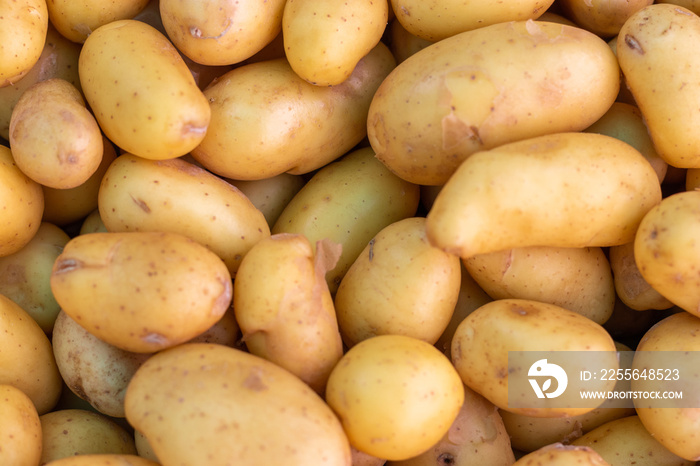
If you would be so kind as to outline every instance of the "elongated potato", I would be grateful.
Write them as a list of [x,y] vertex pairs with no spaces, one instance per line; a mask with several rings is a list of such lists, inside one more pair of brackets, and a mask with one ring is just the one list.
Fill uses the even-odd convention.
[[351,456],[349,442],[338,419],[322,398],[296,376],[265,359],[223,345],[187,343],[158,353],[145,362],[137,371],[127,389],[125,404],[127,420],[135,429],[143,434],[162,464],[261,464],[299,466],[318,464],[321,457],[327,466],[350,466]]
[[106,24],[93,31],[83,44],[79,59],[79,72],[81,84],[85,97],[105,135],[123,150],[150,159],[160,160],[178,157],[188,153],[205,138],[211,115],[209,103],[197,85],[189,69],[172,43],[154,27],[137,20],[125,19]]
[[530,246],[581,247],[610,246],[631,241],[643,216],[662,199],[658,177],[649,162],[633,147],[613,137],[590,133],[559,133],[512,143],[473,155],[463,162],[438,195],[427,217],[428,238],[435,245],[464,258],[505,249]]
[[243,334],[243,340],[251,353],[269,360],[296,375],[319,393],[323,393],[330,372],[343,354],[343,347],[332,299],[325,278],[326,271],[334,266],[340,252],[338,245],[323,243],[316,245],[315,251],[308,239],[301,234],[277,234],[258,242],[244,258],[234,283],[234,312]]
[[420,339],[432,344],[436,343],[448,324],[458,301],[461,282],[461,266],[458,257],[444,252],[430,245],[425,234],[425,217],[411,217],[393,223],[384,228],[372,238],[345,274],[336,293],[334,303],[343,340],[349,347],[369,337],[384,334],[401,334]]
[[694,44],[700,41],[700,17],[684,7],[671,4],[653,4],[638,11],[627,20],[619,32],[617,44],[617,57],[628,86],[643,115],[654,145],[660,156],[672,166],[680,168],[700,167],[700,138],[696,128],[700,123],[700,112],[695,103],[700,95],[700,84],[695,77],[700,67],[700,57],[691,51]]
[[479,254],[464,260],[465,268],[477,282],[493,299],[516,298],[547,302],[568,309],[584,316],[599,324],[605,323],[612,313],[615,302],[615,288],[609,262],[601,248],[558,248],[542,246],[508,249],[485,254]]
[[95,336],[123,350],[143,353],[154,352],[186,341],[202,333],[219,320],[228,308],[232,298],[231,276],[222,260],[206,247],[180,234],[155,232],[112,232],[80,235],[71,239],[55,262],[51,278],[51,288],[62,310]]
[[238,189],[216,176],[194,164],[178,159],[158,161],[150,160],[127,153],[120,156],[110,165],[101,181],[98,196],[98,206],[102,220],[109,231],[117,232],[140,231],[166,231],[184,235],[209,248],[223,260],[233,277],[242,259],[249,249],[260,240],[270,235],[269,227],[263,214]]
[[192,156],[207,169],[223,177],[241,180],[265,179],[282,173],[304,174],[317,169],[338,158],[357,145],[367,134],[367,113],[372,97],[382,81],[395,66],[395,61],[388,47],[380,43],[358,63],[350,77],[340,85],[329,87],[315,86],[299,77],[284,58],[263,61],[239,67],[223,75],[203,92],[211,105],[212,116],[210,128],[203,140],[192,152]]
[[293,198],[282,212],[272,229],[272,233],[299,233],[305,235],[313,245],[325,238],[342,245],[342,252],[337,264],[326,276],[330,291],[334,294],[345,273],[376,233],[393,222],[416,215],[419,198],[419,187],[405,181],[394,175],[380,162],[375,158],[372,148],[365,147],[351,152],[339,160],[320,169]]
[[[552,304],[522,299],[501,299],[485,304],[467,316],[457,328],[452,341],[452,361],[464,383],[503,410],[536,417],[554,417],[579,415],[596,409],[596,405],[584,406],[578,398],[581,383],[572,376],[582,370],[598,370],[603,367],[618,369],[615,343],[604,328],[584,316]],[[572,355],[564,361],[553,361],[568,374],[568,386],[556,386],[557,391],[562,389],[556,397],[535,398],[531,385],[514,382],[530,375],[530,366],[524,368],[521,364],[528,360],[525,354],[522,359],[511,359],[511,352],[547,352],[554,358],[553,352],[566,352]],[[612,390],[615,381],[591,381],[587,389]]]
[[400,177],[419,185],[443,185],[463,160],[473,153],[516,141],[552,133],[583,130],[602,116],[614,101],[619,91],[619,66],[609,46],[600,38],[580,28],[554,23],[529,20],[494,24],[456,35],[420,50],[398,65],[383,82],[372,99],[367,121],[369,141],[379,159]]

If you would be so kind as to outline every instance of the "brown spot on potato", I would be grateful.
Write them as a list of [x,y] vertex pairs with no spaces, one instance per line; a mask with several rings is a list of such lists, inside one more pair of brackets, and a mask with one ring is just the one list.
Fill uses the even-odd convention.
[[260,375],[261,369],[259,368],[253,368],[250,373],[243,382],[243,386],[248,389],[256,392],[268,390],[268,386],[264,383]]
[[134,198],[133,196],[130,196],[133,202],[141,209],[146,213],[151,213],[151,210],[147,203],[141,199]]
[[642,55],[646,54],[642,46],[636,38],[630,34],[626,34],[624,38],[624,42],[632,51]]

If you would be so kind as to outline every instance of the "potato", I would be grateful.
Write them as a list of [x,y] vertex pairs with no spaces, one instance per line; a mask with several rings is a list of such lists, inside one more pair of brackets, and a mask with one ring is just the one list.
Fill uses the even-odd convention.
[[581,446],[564,445],[560,443],[555,443],[541,448],[518,459],[513,465],[516,466],[538,466],[546,464],[548,466],[568,466],[574,464],[582,466],[608,466],[611,464],[606,461],[594,450],[589,447]]
[[397,18],[411,34],[432,41],[438,41],[466,31],[504,22],[536,19],[548,9],[555,1],[551,0],[526,0],[510,1],[506,4],[499,1],[474,1],[447,1],[389,0]]
[[397,64],[405,61],[408,57],[434,43],[434,41],[427,40],[414,35],[408,32],[396,18],[388,24],[389,42],[389,47],[396,60]]
[[154,28],[140,21],[127,19],[112,22],[98,28],[85,40],[79,57],[79,72],[82,89],[99,125],[107,137],[123,150],[149,159],[160,160],[178,157],[189,152],[202,141],[207,131],[211,115],[209,104],[177,50],[168,39]]
[[134,439],[126,430],[105,416],[94,412],[80,409],[66,409],[49,412],[40,416],[43,446],[40,464],[45,464],[55,460],[71,456],[85,454],[136,454]]
[[529,246],[476,255],[463,260],[466,269],[481,287],[485,291],[494,299],[519,298],[551,303],[578,313],[601,325],[608,319],[612,313],[615,301],[615,290],[610,265],[604,251],[600,247],[578,248],[564,248],[541,246]]
[[368,0],[352,2],[332,1],[319,2],[314,0],[286,0],[282,20],[282,27],[285,55],[294,72],[309,83],[321,86],[336,86],[348,79],[360,60],[377,46],[384,33],[388,20],[388,2],[383,0],[377,1]]
[[99,214],[99,210],[95,209],[86,217],[80,227],[79,234],[95,233],[100,232],[107,232],[107,230],[103,223]]
[[389,49],[380,43],[357,64],[350,78],[338,86],[326,87],[315,86],[298,77],[285,58],[269,60],[241,66],[223,75],[203,92],[210,103],[212,115],[210,127],[204,139],[192,152],[193,158],[210,171],[224,177],[239,180],[253,180],[273,177],[281,173],[303,174],[311,172],[335,160],[356,146],[367,134],[367,113],[373,94],[382,81],[395,66],[395,61]]
[[1,0],[0,6],[0,88],[11,85],[26,75],[39,59],[43,49],[47,33],[49,18],[46,1],[42,0],[30,0],[19,2],[12,0]]
[[145,353],[154,352],[186,341],[202,333],[219,320],[228,308],[232,298],[232,286],[230,274],[222,260],[207,248],[179,234],[152,232],[112,232],[80,235],[71,239],[55,262],[51,277],[51,289],[62,310],[92,334],[110,344],[127,351]]
[[0,384],[0,397],[3,401],[0,405],[0,438],[2,438],[2,448],[0,448],[0,463],[7,465],[20,466],[35,466],[39,464],[42,448],[42,432],[38,413],[31,399],[17,387],[5,384]]
[[659,155],[670,165],[680,168],[700,167],[700,137],[695,130],[700,121],[700,115],[694,102],[700,95],[700,85],[694,77],[700,64],[700,57],[687,50],[688,45],[700,40],[700,18],[688,9],[670,4],[653,4],[638,11],[627,20],[619,32],[617,46],[617,57],[628,86],[644,117],[650,136]]
[[98,193],[101,182],[110,165],[117,157],[116,151],[112,143],[106,137],[102,136],[103,151],[100,164],[92,175],[84,182],[74,188],[66,189],[57,189],[41,185],[44,196],[44,207],[43,220],[61,226],[66,226],[82,220],[94,210],[98,209]]
[[149,358],[151,354],[135,353],[122,350],[101,340],[86,330],[62,310],[57,316],[52,339],[53,352],[61,375],[68,388],[102,414],[113,417],[124,417],[124,396],[128,383],[135,372],[145,360]]
[[700,191],[686,191],[667,196],[644,217],[634,239],[634,258],[640,274],[649,285],[670,302],[693,314],[700,316],[700,282],[697,276],[696,266],[700,251],[695,239],[700,231],[700,220],[697,215],[700,210]]
[[126,415],[130,424],[145,436],[157,457],[165,464],[277,464],[307,466],[324,459],[324,464],[350,466],[350,446],[341,425],[331,410],[315,392],[298,378],[275,364],[245,352],[221,345],[188,343],[159,352],[141,366],[128,386],[125,401]]
[[658,155],[651,139],[640,110],[634,105],[622,102],[614,102],[608,111],[599,119],[583,131],[608,135],[621,140],[635,147],[649,162],[656,172],[660,182],[663,182],[669,165]]
[[412,216],[416,213],[419,199],[419,188],[394,175],[376,159],[372,148],[364,147],[351,152],[339,160],[320,169],[294,197],[284,209],[272,229],[272,233],[296,233],[305,235],[313,245],[325,238],[342,245],[342,252],[337,264],[326,276],[330,291],[334,294],[346,272],[375,234],[393,222]]
[[80,90],[80,83],[78,73],[78,59],[80,51],[80,45],[72,42],[64,37],[49,23],[43,48],[38,60],[21,80],[0,88],[0,137],[9,141],[9,124],[12,110],[25,90],[35,83],[55,77],[65,79]]
[[427,451],[446,434],[459,413],[465,397],[463,385],[455,369],[444,355],[432,345],[421,340],[403,335],[379,335],[362,341],[348,350],[332,371],[327,385],[326,401],[339,418],[352,446],[359,450],[376,457],[395,461],[408,459]]
[[185,55],[197,63],[214,66],[235,64],[251,57],[274,39],[281,30],[282,17],[285,1],[275,0],[262,2],[254,1],[240,1],[236,3],[220,0],[203,3],[193,0],[160,0],[159,8],[164,28],[173,44]]
[[32,401],[39,415],[43,414],[51,410],[56,404],[61,393],[62,381],[53,354],[50,341],[35,320],[17,304],[9,298],[0,294],[0,363],[0,384],[15,386],[27,395]]
[[509,438],[498,410],[494,405],[472,390],[465,386],[465,398],[464,403],[458,415],[446,435],[428,451],[415,457],[402,461],[389,461],[386,466],[440,466],[444,465],[465,466],[477,464],[486,464],[494,466],[511,466],[515,461]]
[[561,443],[568,444],[585,434],[610,421],[634,415],[635,411],[633,407],[621,408],[600,407],[583,414],[569,417],[543,418],[532,417],[501,410],[500,414],[507,432],[510,438],[512,447],[517,450],[528,453],[554,443]]
[[593,449],[610,464],[624,464],[640,466],[668,465],[687,466],[695,465],[694,461],[685,460],[670,452],[647,431],[636,414],[608,422],[587,433],[570,443],[574,445],[587,446]]
[[676,5],[681,6],[688,9],[692,11],[696,14],[700,14],[700,2],[697,0],[656,0],[655,4],[656,3],[663,3]]
[[634,257],[634,240],[627,243],[609,248],[609,256],[611,269],[613,274],[616,293],[620,300],[627,306],[633,309],[641,311],[652,309],[662,310],[671,308],[674,304],[664,297],[645,280],[641,274]]
[[36,321],[45,333],[50,334],[60,309],[51,291],[50,284],[50,276],[54,262],[70,239],[67,233],[60,228],[50,223],[42,222],[36,234],[25,247],[13,254],[0,258],[0,293],[16,302]]
[[49,17],[52,23],[63,36],[76,43],[83,43],[90,34],[99,27],[113,21],[132,18],[144,8],[149,0],[122,0],[118,2],[104,2],[97,0],[83,0],[79,1],[67,0],[48,0],[47,4]]
[[[700,427],[700,408],[698,404],[698,392],[697,353],[700,349],[697,336],[700,331],[700,318],[687,312],[679,312],[663,319],[650,328],[643,336],[638,344],[632,367],[641,371],[653,370],[671,374],[670,378],[656,380],[651,377],[631,381],[631,390],[648,391],[681,391],[685,399],[669,400],[640,399],[635,400],[635,408],[640,421],[648,432],[669,451],[682,458],[694,462],[700,460],[700,439],[697,434]],[[678,381],[673,380],[673,370],[678,370],[680,375]]]
[[316,245],[315,251],[308,239],[301,234],[275,234],[257,243],[244,258],[235,280],[233,304],[235,315],[243,334],[243,341],[250,352],[281,366],[297,376],[321,395],[324,391],[329,374],[344,352],[333,302],[325,278],[326,271],[333,268],[340,254],[339,245],[323,242]]
[[643,216],[661,200],[661,190],[657,175],[646,159],[630,145],[610,136],[590,133],[558,133],[512,143],[475,154],[463,162],[438,195],[427,217],[427,233],[432,244],[466,259],[475,255],[517,247],[540,246],[563,247],[600,247],[611,246],[631,241]]
[[[574,416],[588,412],[599,406],[584,404],[578,397],[582,382],[572,376],[582,370],[606,368],[618,369],[615,343],[602,326],[579,314],[552,304],[522,299],[501,299],[487,303],[467,316],[457,328],[453,337],[451,350],[452,362],[465,384],[503,410],[536,417]],[[528,360],[526,356],[513,359],[509,356],[514,352],[575,352],[564,360],[551,360],[558,365],[569,375],[566,390],[557,397],[536,398],[530,385],[521,381],[528,376],[531,362],[522,367]],[[585,388],[591,390],[612,390],[615,381],[589,381]],[[551,353],[550,359],[557,356]]]
[[158,462],[159,461],[152,449],[148,441],[145,437],[139,430],[134,431],[135,443],[136,448],[139,456],[150,460]]
[[286,206],[296,194],[304,185],[306,181],[302,175],[294,175],[287,173],[282,173],[272,177],[259,180],[237,180],[227,179],[227,181],[239,189],[251,202],[256,208],[262,212],[270,228],[271,228],[279,217]]
[[59,459],[46,464],[46,466],[159,466],[159,463],[141,457],[136,455],[110,454],[81,454],[83,455],[71,456]]
[[44,204],[43,192],[40,185],[24,174],[15,163],[11,151],[8,147],[0,145],[0,206],[3,212],[2,221],[0,225],[0,257],[6,256],[15,253],[28,244],[40,227]]
[[233,277],[242,259],[249,249],[260,240],[270,235],[269,227],[263,214],[237,189],[204,169],[180,159],[156,161],[126,153],[120,156],[110,165],[102,179],[98,194],[98,206],[102,220],[108,230],[114,232],[147,231],[164,231],[176,233],[186,236],[209,248],[223,260]]
[[403,179],[421,185],[443,185],[464,159],[475,152],[490,149],[507,143],[553,133],[584,130],[602,116],[614,101],[619,91],[619,67],[612,51],[601,38],[579,28],[554,23],[529,20],[500,23],[461,33],[427,47],[400,63],[380,85],[371,102],[367,119],[368,139],[378,158]]
[[429,244],[425,231],[425,217],[411,217],[391,223],[375,235],[349,268],[338,287],[334,302],[341,334],[346,345],[350,347],[364,339],[383,334],[399,334],[413,337],[432,344],[436,343],[448,324],[458,300],[461,282],[461,268],[458,256],[445,253]]
[[15,106],[11,116],[9,132],[9,141],[16,164],[27,176],[42,185],[58,189],[67,189],[74,188],[82,184],[92,176],[100,164],[103,152],[103,138],[99,127],[91,112],[87,109],[79,90],[69,82],[60,78],[52,78],[35,84],[26,90]]
[[652,4],[654,0],[619,0],[615,1],[593,0],[560,0],[558,3],[564,15],[574,21],[578,26],[604,38],[608,38],[617,35],[625,22],[631,15],[645,7]]

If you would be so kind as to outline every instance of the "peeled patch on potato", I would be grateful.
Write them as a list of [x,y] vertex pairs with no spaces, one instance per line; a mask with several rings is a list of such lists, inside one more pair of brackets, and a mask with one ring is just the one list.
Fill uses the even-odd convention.
[[95,336],[123,350],[143,353],[154,352],[186,341],[204,332],[220,319],[227,310],[232,298],[232,283],[230,274],[223,261],[207,248],[180,234],[155,232],[111,232],[80,235],[70,241],[55,262],[51,278],[51,288],[61,308],[72,318]]

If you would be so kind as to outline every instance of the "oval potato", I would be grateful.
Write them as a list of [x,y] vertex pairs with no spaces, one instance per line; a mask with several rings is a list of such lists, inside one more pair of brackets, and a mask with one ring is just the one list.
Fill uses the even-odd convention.
[[551,134],[508,144],[475,154],[463,162],[441,190],[427,215],[427,232],[431,243],[463,258],[516,247],[540,246],[561,247],[604,247],[631,242],[644,215],[661,200],[661,187],[656,173],[646,159],[630,145],[610,136],[582,132]]
[[150,0],[121,0],[117,2],[104,2],[100,0],[47,0],[49,18],[52,23],[63,36],[76,43],[83,43],[90,34],[99,27],[113,21],[132,18],[145,8]]
[[41,55],[47,34],[49,19],[48,9],[45,0],[29,0],[20,2],[12,0],[3,0],[0,4],[0,52],[0,88],[10,85],[24,77],[38,61]]
[[440,41],[417,52],[398,65],[380,85],[372,100],[367,119],[368,139],[378,158],[403,179],[421,185],[443,185],[464,159],[476,152],[489,149],[511,142],[554,133],[583,130],[602,116],[615,100],[619,90],[619,67],[612,51],[602,39],[580,28],[550,22],[529,20],[500,23],[465,32]]
[[35,466],[39,464],[42,450],[42,433],[39,415],[31,399],[17,387],[5,384],[0,384],[0,434],[2,441],[2,448],[0,448],[0,463],[5,465],[22,466]]
[[124,151],[147,158],[157,160],[175,158],[186,154],[199,144],[205,136],[211,116],[210,104],[197,85],[190,71],[177,50],[165,36],[152,26],[138,20],[126,19],[111,22],[94,30],[83,44],[79,59],[79,75],[85,98],[102,130],[108,138]]

